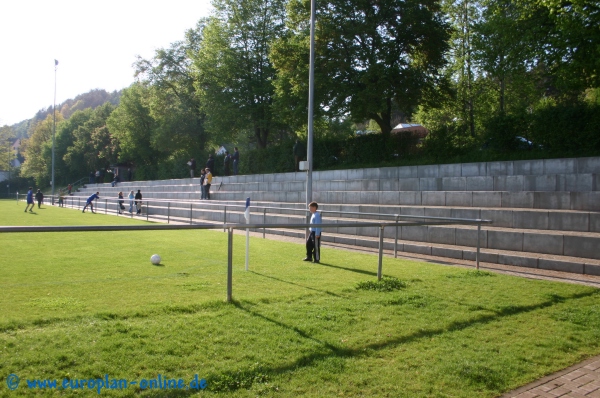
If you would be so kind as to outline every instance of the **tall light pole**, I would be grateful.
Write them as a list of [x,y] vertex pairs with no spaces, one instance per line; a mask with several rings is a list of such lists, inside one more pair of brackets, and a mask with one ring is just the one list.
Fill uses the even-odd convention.
[[311,0],[310,37],[310,52],[309,75],[309,89],[308,112],[308,129],[307,152],[307,162],[308,164],[306,186],[306,202],[307,208],[312,199],[312,181],[313,159],[313,117],[314,113],[313,109],[314,101],[314,75],[315,53],[315,43],[314,45],[315,37],[315,9],[316,7],[315,0]]
[[55,58],[55,82],[54,93],[53,116],[53,123],[52,146],[52,179],[51,183],[52,187],[52,197],[51,201],[52,205],[54,204],[55,186],[55,143],[56,121],[56,75],[58,62]]

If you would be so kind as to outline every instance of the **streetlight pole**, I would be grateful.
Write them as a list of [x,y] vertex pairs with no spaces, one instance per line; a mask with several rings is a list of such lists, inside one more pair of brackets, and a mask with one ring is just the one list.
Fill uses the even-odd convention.
[[313,142],[314,134],[313,130],[314,100],[314,76],[315,54],[315,17],[316,9],[315,0],[311,0],[310,37],[310,53],[309,76],[309,89],[308,112],[308,129],[307,152],[307,161],[308,165],[306,187],[306,202],[307,208],[312,199],[312,181],[313,159]]
[[52,146],[52,179],[51,183],[52,187],[52,197],[51,201],[52,205],[54,204],[55,186],[55,143],[56,121],[56,76],[58,61],[54,59],[55,65],[55,82],[54,93],[53,116],[53,123]]

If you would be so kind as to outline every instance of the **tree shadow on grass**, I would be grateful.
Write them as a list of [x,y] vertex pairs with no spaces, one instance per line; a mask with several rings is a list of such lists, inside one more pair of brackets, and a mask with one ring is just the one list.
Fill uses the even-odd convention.
[[271,279],[296,286],[306,289],[333,296],[338,297],[345,297],[326,290],[317,289],[297,283],[285,280],[275,277],[267,275],[254,271],[249,271],[254,274],[262,277]]
[[372,276],[377,276],[377,272],[375,272],[364,270],[353,268],[344,267],[327,263],[322,262],[318,265],[334,268],[343,270],[362,274]]
[[[287,364],[257,369],[243,369],[217,374],[207,375],[208,384],[211,391],[234,391],[241,388],[249,389],[252,385],[254,380],[259,383],[268,381],[270,377],[285,374],[289,374],[301,368],[307,368],[316,365],[320,362],[332,358],[345,358],[370,356],[372,352],[392,348],[424,339],[428,339],[450,332],[463,330],[472,327],[497,321],[503,318],[538,311],[571,300],[575,300],[595,295],[598,291],[592,291],[568,296],[551,296],[546,300],[537,304],[508,306],[500,309],[489,309],[489,314],[481,314],[468,319],[453,322],[429,329],[422,329],[406,335],[399,336],[353,348],[346,348],[315,337],[297,326],[291,325],[258,312],[237,301],[232,302],[234,306],[245,313],[295,333],[302,338],[310,340],[318,344],[320,348],[304,355]],[[243,377],[236,381],[236,377]]]

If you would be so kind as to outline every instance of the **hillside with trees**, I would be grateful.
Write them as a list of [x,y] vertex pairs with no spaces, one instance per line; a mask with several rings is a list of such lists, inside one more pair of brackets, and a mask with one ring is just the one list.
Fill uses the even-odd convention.
[[[348,167],[521,158],[600,155],[600,12],[597,2],[582,0],[574,3],[558,0],[392,0],[370,1],[325,0],[317,2],[315,87],[315,168]],[[134,168],[137,179],[185,177],[187,160],[194,157],[201,163],[220,146],[238,146],[242,152],[241,172],[291,171],[291,147],[296,139],[305,140],[307,127],[309,27],[310,0],[213,0],[214,14],[200,21],[181,40],[156,51],[152,59],[139,58],[134,65],[136,80],[120,94],[95,90],[59,105],[57,132],[57,180],[63,184],[86,175],[92,170],[120,165]],[[21,173],[43,184],[50,172],[48,126],[52,108],[40,110],[32,120],[13,126],[15,137],[28,138],[24,143],[26,160]],[[420,144],[413,136],[390,133],[397,122],[418,122],[430,131]],[[374,126],[380,133],[357,136],[358,126]]]

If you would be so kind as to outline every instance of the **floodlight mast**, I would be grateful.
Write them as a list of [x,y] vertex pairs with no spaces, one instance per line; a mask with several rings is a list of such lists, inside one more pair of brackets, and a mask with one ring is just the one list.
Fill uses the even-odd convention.
[[[308,111],[308,129],[307,152],[307,161],[308,165],[307,169],[306,192],[306,204],[307,208],[312,199],[312,181],[313,159],[313,142],[314,134],[313,130],[314,102],[314,76],[315,54],[315,19],[316,0],[311,0],[310,36],[310,52],[309,75],[309,88]],[[305,233],[308,235],[308,228]]]
[[51,184],[52,186],[52,192],[51,201],[52,205],[54,204],[55,186],[55,144],[56,122],[56,76],[58,61],[54,59],[55,65],[55,83],[54,92],[53,115],[53,122],[52,145],[52,172],[51,170],[52,176]]

